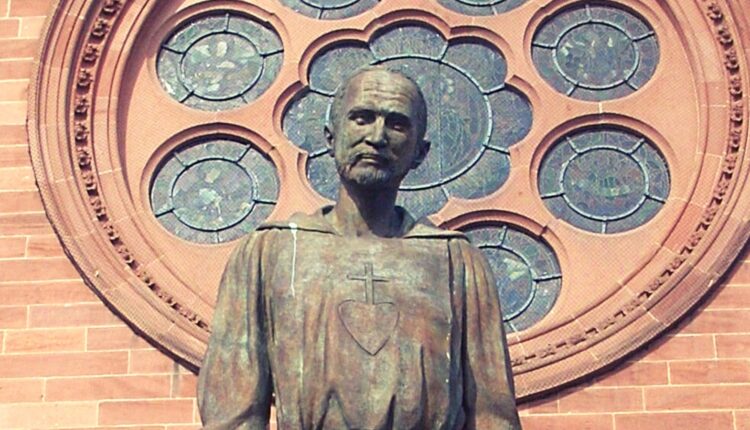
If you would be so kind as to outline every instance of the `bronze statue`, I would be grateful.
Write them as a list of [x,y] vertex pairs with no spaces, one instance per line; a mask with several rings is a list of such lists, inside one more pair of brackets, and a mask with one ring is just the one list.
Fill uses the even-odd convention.
[[372,66],[356,73],[339,91],[332,106],[331,126],[324,131],[341,180],[337,203],[313,215],[296,215],[286,222],[265,224],[241,242],[231,257],[221,283],[209,348],[200,374],[198,395],[202,420],[206,429],[266,429],[273,396],[276,404],[278,429],[520,429],[498,298],[491,270],[482,255],[462,234],[417,223],[395,203],[398,188],[405,175],[425,158],[430,144],[424,140],[427,119],[424,98],[414,82],[402,74]]

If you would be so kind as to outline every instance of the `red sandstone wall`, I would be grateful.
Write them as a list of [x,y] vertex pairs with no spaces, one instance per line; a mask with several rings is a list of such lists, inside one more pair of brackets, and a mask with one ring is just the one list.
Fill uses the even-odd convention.
[[[64,255],[45,216],[30,165],[25,127],[27,92],[42,26],[50,7],[50,0],[0,0],[0,428],[71,428],[174,430],[199,428],[194,400],[195,377],[135,335],[92,294]],[[645,430],[649,429],[750,430],[750,265],[744,253],[729,279],[691,319],[625,364],[595,380],[538,402],[521,406],[526,430]]]

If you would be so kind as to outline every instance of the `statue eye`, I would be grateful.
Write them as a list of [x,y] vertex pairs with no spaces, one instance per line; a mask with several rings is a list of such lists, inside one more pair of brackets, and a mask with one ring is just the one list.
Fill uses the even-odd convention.
[[401,132],[405,132],[411,127],[411,123],[408,117],[400,115],[389,115],[386,120],[386,124],[388,128]]
[[354,122],[358,125],[363,125],[371,123],[375,120],[375,112],[368,110],[358,110],[350,112],[349,119]]

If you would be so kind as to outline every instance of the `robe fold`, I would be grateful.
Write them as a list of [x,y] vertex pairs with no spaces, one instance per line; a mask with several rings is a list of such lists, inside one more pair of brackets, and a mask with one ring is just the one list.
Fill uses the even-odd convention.
[[264,225],[241,242],[231,256],[221,282],[208,350],[200,373],[198,393],[201,416],[206,429],[267,429],[272,400],[275,396],[278,429],[520,429],[497,292],[491,271],[482,254],[461,234],[415,223],[404,211],[401,237],[392,238],[343,237],[329,224],[321,212],[315,215],[295,215],[287,222]]

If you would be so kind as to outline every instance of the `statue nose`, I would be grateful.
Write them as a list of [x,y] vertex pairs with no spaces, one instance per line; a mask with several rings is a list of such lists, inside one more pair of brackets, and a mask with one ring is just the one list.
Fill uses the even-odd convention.
[[387,141],[384,119],[378,118],[372,123],[366,139],[365,139],[367,143],[373,146],[379,147],[385,145]]

